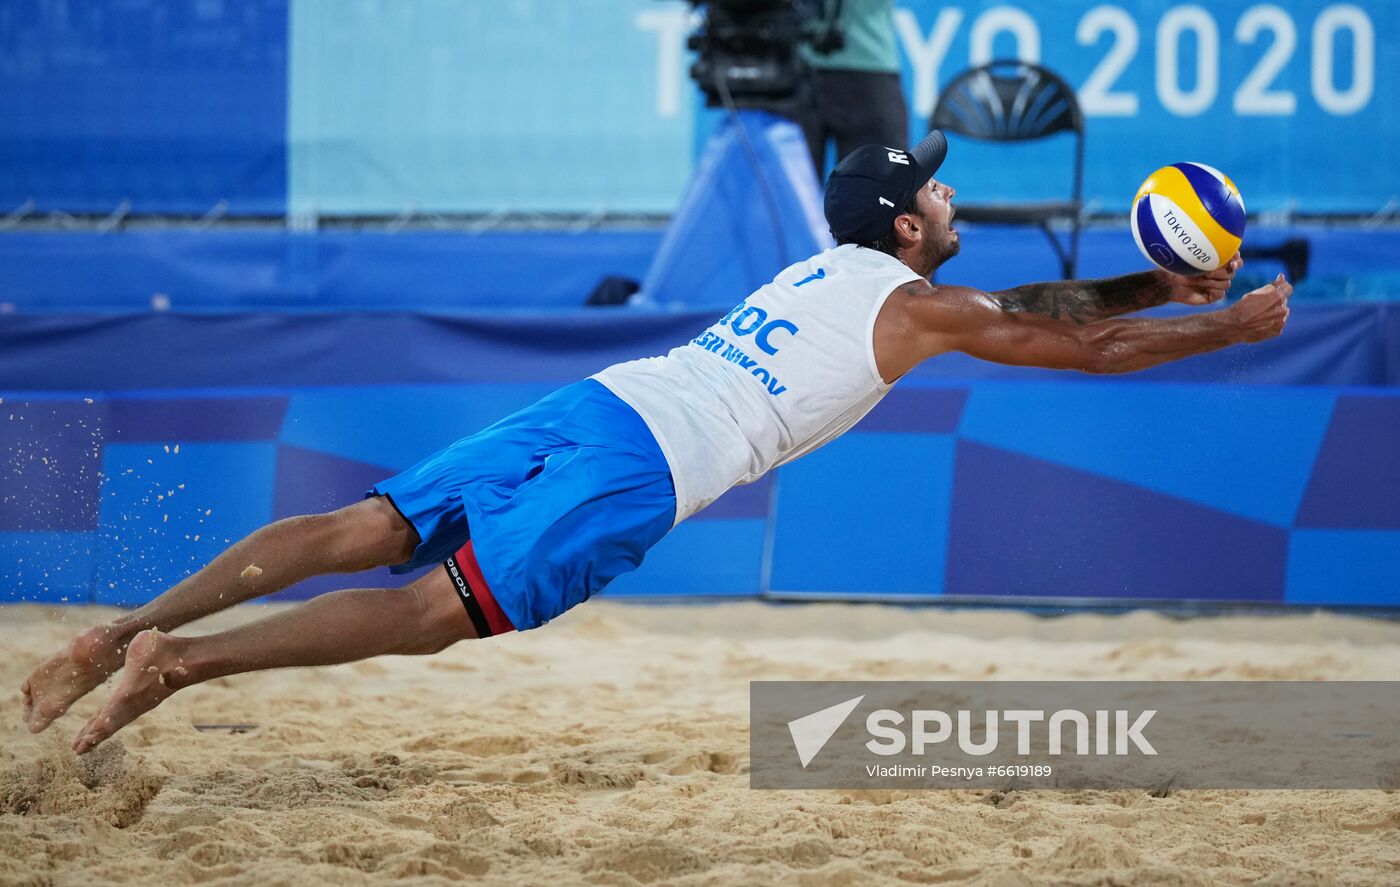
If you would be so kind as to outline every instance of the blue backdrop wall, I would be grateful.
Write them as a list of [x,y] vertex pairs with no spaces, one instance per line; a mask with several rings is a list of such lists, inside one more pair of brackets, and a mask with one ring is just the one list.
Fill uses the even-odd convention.
[[[753,594],[775,592],[1094,600],[1149,599],[1400,605],[1400,308],[1346,305],[1299,309],[1287,335],[1260,347],[1227,351],[1128,377],[1093,379],[940,358],[917,370],[847,437],[753,485],[736,489],[665,539],[639,572],[615,583],[613,594]],[[146,600],[267,519],[347,505],[373,482],[551,390],[617,360],[660,352],[706,325],[709,315],[594,311],[558,316],[293,315],[0,317],[0,594],[9,599],[134,603]],[[316,580],[290,592],[300,597],[345,580]]]
[[[233,213],[392,214],[404,211],[671,211],[679,200],[709,122],[687,77],[693,9],[681,0],[361,0],[207,0],[174,4],[160,0],[13,0],[0,6],[0,208],[32,201],[43,210],[106,212],[129,200],[133,211],[202,213],[224,199]],[[968,65],[1004,55],[1037,60],[1063,73],[1078,92],[1088,120],[1086,197],[1120,211],[1148,172],[1166,163],[1196,159],[1222,168],[1238,182],[1251,209],[1376,211],[1400,195],[1400,168],[1373,162],[1372,149],[1400,139],[1400,5],[1388,2],[1218,0],[1211,4],[1081,0],[900,0],[895,20],[913,133],[920,133],[940,86]],[[946,173],[969,201],[1061,196],[1068,187],[1069,144],[1055,140],[1019,150],[955,142]]]

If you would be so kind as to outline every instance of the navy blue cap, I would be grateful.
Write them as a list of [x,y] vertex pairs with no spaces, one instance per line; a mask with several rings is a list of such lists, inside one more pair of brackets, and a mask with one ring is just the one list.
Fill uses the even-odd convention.
[[829,177],[824,193],[824,210],[832,235],[840,242],[868,243],[883,237],[911,198],[930,180],[946,157],[948,144],[942,132],[933,129],[913,150],[905,151],[877,145],[866,145],[856,149],[841,160]]

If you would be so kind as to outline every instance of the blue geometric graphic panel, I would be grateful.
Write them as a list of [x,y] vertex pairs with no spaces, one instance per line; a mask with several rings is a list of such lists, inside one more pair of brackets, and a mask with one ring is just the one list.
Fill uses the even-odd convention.
[[30,603],[89,603],[92,583],[92,550],[95,532],[12,532],[0,532],[0,600]]
[[[616,582],[611,594],[750,594],[766,582],[776,591],[1052,597],[1074,599],[1285,600],[1303,605],[1394,604],[1400,564],[1400,399],[1388,390],[1081,382],[918,384],[897,388],[852,434],[751,485],[736,488],[663,540],[640,571]],[[552,383],[249,390],[134,391],[116,397],[6,394],[0,412],[0,598],[141,603],[208,561],[231,542],[275,517],[324,511],[357,501],[372,483],[550,391]],[[314,578],[284,594],[295,599],[339,587],[388,587],[410,580],[381,571]]]
[[700,512],[689,518],[687,522],[715,520],[752,519],[766,520],[770,512],[774,475],[770,473],[761,477],[752,483],[733,487]]
[[953,477],[954,438],[945,435],[855,432],[782,468],[777,483],[770,590],[794,592],[876,592],[888,594],[930,595],[942,593],[945,551],[948,543],[948,513]]
[[144,443],[265,441],[275,439],[287,408],[287,397],[278,395],[215,397],[202,393],[175,391],[118,397],[108,401],[107,440],[119,443]]
[[1288,565],[1287,603],[1295,604],[1324,605],[1341,604],[1380,606],[1400,606],[1400,531],[1381,531],[1298,530],[1293,532]]
[[964,441],[959,444],[946,592],[958,595],[1282,601],[1288,532],[1149,490],[1002,450]]
[[0,531],[15,530],[48,531],[93,531],[97,526],[100,454],[106,405],[74,400],[8,402],[0,407]]
[[104,448],[104,483],[97,551],[95,598],[97,603],[123,605],[141,604],[201,567],[230,544],[271,519],[276,452],[274,443],[196,443],[179,445],[119,444]]
[[[279,445],[277,449],[276,484],[273,505],[273,519],[330,511],[359,501],[370,486],[392,474],[388,469],[298,447]],[[400,587],[425,572],[420,570],[411,576],[393,575],[386,567],[350,576],[341,574],[313,577],[272,596],[271,600],[290,600],[305,599],[328,591],[351,587],[364,588]]]
[[283,443],[333,454],[363,463],[386,466],[397,472],[463,437],[476,432],[553,391],[554,384],[480,384],[468,386],[402,386],[352,388],[295,394],[291,400],[279,439]]
[[855,430],[867,432],[916,432],[949,434],[956,431],[969,394],[965,388],[935,387],[907,383],[891,390],[881,402],[855,426]]
[[1112,385],[1032,383],[991,383],[974,388],[959,432],[966,438],[1109,477],[1278,526],[1291,526],[1328,424],[1334,397],[1330,392],[1243,386]]
[[351,574],[335,573],[313,576],[282,591],[260,599],[268,602],[304,600],[332,591],[355,588],[397,588],[407,585],[433,570],[443,569],[441,564],[425,567],[407,574],[394,574],[386,567]]
[[391,470],[325,453],[280,444],[277,449],[276,484],[273,507],[273,518],[279,519],[291,516],[323,513],[352,504],[363,498],[369,487],[391,475]]
[[1297,516],[1297,527],[1308,527],[1400,529],[1400,397],[1340,396],[1333,414],[1331,426],[1319,452],[1306,493]]
[[687,521],[678,526],[647,554],[640,569],[615,579],[602,593],[606,596],[653,596],[662,595],[753,596],[759,589],[766,521],[759,519]]

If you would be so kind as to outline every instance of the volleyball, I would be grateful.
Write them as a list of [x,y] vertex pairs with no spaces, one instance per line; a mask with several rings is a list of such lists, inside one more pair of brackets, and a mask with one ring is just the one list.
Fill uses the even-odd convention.
[[1242,197],[1236,185],[1221,171],[1202,163],[1182,162],[1158,169],[1145,180],[1134,197],[1130,218],[1132,233],[1139,249],[1146,258],[1167,271],[1188,276],[1210,272],[1224,265],[1239,249],[1245,229],[1245,210]]

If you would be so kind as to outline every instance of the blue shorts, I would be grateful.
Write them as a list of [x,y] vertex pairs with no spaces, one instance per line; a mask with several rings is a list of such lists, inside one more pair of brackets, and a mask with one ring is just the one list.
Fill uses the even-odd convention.
[[470,589],[457,568],[463,551],[474,559],[487,588],[476,590],[496,604],[515,629],[535,628],[601,591],[612,579],[639,566],[645,554],[673,525],[676,503],[670,469],[652,433],[635,411],[598,381],[586,380],[564,388],[374,486],[367,495],[386,495],[404,518],[413,525],[421,540],[409,561],[392,569],[404,573],[429,564],[444,563],[475,620]]

